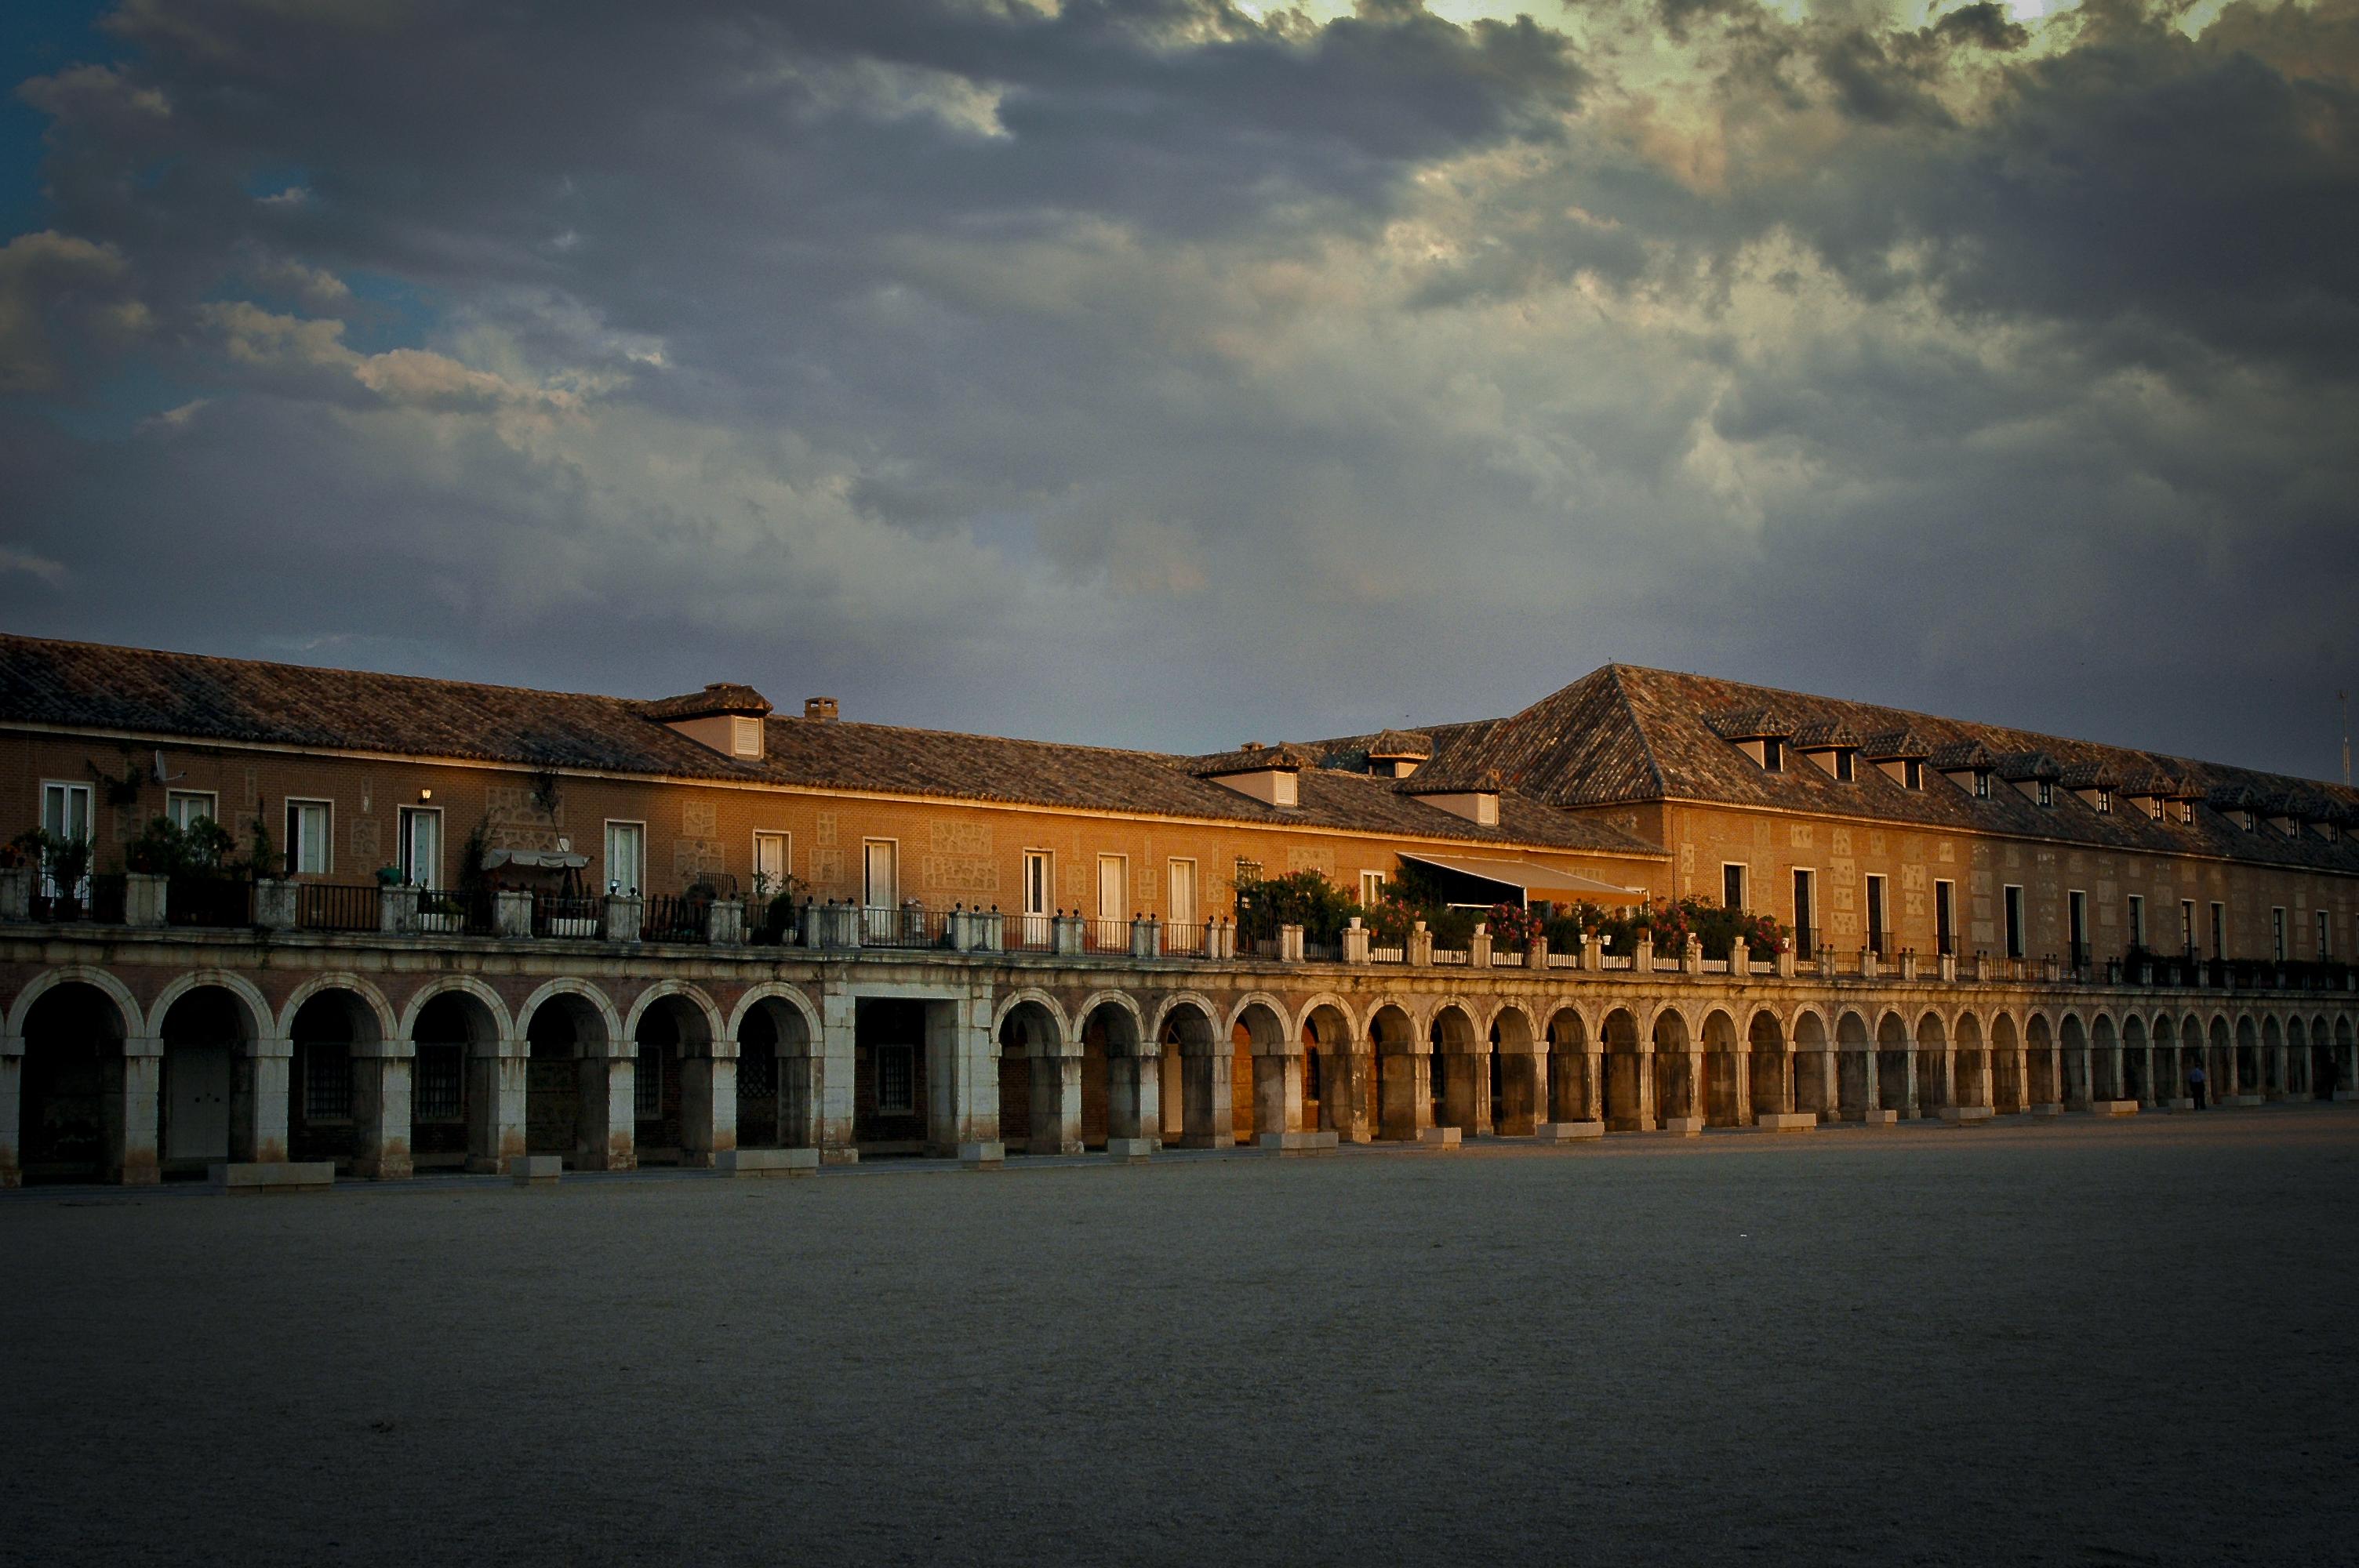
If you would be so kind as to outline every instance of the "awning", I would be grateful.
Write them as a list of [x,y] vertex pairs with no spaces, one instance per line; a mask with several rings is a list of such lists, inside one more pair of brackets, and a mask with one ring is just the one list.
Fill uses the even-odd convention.
[[579,853],[549,849],[495,848],[484,850],[483,860],[485,870],[509,865],[524,868],[582,869],[589,864],[588,856]]
[[1563,902],[1586,898],[1613,900],[1624,903],[1643,902],[1648,897],[1647,889],[1625,887],[1571,871],[1525,860],[1402,853],[1400,858],[1517,889],[1527,898]]

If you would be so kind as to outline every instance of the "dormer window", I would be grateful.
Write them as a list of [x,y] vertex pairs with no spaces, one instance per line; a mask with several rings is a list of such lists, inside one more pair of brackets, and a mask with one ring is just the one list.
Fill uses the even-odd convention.
[[1977,770],[1973,774],[1973,793],[1976,798],[1986,800],[1991,798],[1991,784],[1992,775],[1988,770]]
[[2250,810],[2245,810],[2238,813],[2241,827],[2246,833],[2256,833],[2258,820],[2256,813]]
[[1923,787],[1923,762],[1917,759],[1908,759],[1904,761],[1903,776],[1903,786],[1912,791],[1921,791]]
[[1766,772],[1775,773],[1782,772],[1782,759],[1783,746],[1780,739],[1773,736],[1762,738],[1759,742],[1761,749],[1761,765]]
[[2159,796],[2149,800],[2149,814],[2152,819],[2158,822],[2165,819],[2165,803]]
[[2036,780],[2036,804],[2042,807],[2050,807],[2054,805],[2052,781],[2043,778]]
[[1854,753],[1846,748],[1833,752],[1832,758],[1834,766],[1833,776],[1837,782],[1851,783],[1854,778]]
[[1299,806],[1299,775],[1304,769],[1316,766],[1316,759],[1302,748],[1289,745],[1268,747],[1251,741],[1235,752],[1202,759],[1190,770],[1196,776],[1279,809],[1293,809]]
[[734,754],[741,757],[758,758],[762,753],[762,722],[760,719],[749,716],[732,716],[732,749]]
[[2093,804],[2094,810],[2100,814],[2110,814],[2113,809],[2113,797],[2111,790],[2100,788],[2095,793]]
[[698,692],[642,704],[641,712],[713,752],[740,759],[759,760],[764,756],[764,721],[773,708],[754,687],[730,683],[713,683]]
[[2193,801],[2183,801],[2180,803],[2179,819],[2180,825],[2191,826],[2195,824],[2195,808]]

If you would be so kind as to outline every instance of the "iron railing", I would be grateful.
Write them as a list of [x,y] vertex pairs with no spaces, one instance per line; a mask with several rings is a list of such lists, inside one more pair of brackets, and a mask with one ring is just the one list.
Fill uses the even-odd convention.
[[179,877],[169,880],[166,891],[166,916],[168,925],[179,926],[238,927],[252,924],[252,884],[242,878],[214,877]]
[[[490,935],[495,931],[495,900],[488,889],[467,892],[420,889],[418,895],[417,924],[419,932],[433,934]],[[597,921],[593,913],[591,934],[595,934]]]
[[301,929],[335,932],[375,932],[380,925],[380,890],[375,884],[356,885],[309,883],[299,884],[297,901],[298,925]]
[[899,907],[870,906],[861,909],[861,942],[865,946],[906,948],[930,948],[950,946],[951,913],[908,903]]
[[1131,948],[1132,922],[1125,918],[1094,918],[1082,920],[1082,951],[1089,954],[1127,956]]
[[655,895],[644,901],[641,940],[655,942],[701,943],[709,938],[711,901],[684,895]]
[[1007,914],[1002,918],[1002,935],[1004,950],[1016,952],[1047,952],[1052,950],[1054,916],[1047,914]]
[[[535,894],[532,903],[532,933],[536,937],[595,938],[602,934],[604,899],[597,895],[567,896]],[[424,919],[421,902],[421,925]]]
[[127,909],[127,877],[122,873],[92,875],[89,880],[88,916],[93,923],[120,925],[125,921]]

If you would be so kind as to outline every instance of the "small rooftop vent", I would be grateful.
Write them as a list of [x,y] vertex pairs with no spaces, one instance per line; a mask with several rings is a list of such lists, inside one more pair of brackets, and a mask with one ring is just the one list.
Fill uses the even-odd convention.
[[804,719],[810,720],[831,721],[839,719],[839,704],[836,698],[830,697],[810,697],[806,698],[804,706]]

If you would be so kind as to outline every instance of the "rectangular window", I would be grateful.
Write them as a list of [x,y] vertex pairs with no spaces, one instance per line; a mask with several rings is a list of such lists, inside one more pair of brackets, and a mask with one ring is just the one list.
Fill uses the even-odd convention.
[[2075,968],[2085,968],[2089,962],[2086,893],[2080,890],[2071,890],[2068,894],[2068,917],[2071,964]]
[[2272,954],[2274,961],[2281,963],[2287,959],[2287,927],[2286,910],[2280,906],[2272,908]]
[[1796,935],[1798,957],[1807,958],[1815,957],[1817,935],[1813,919],[1814,914],[1812,871],[1806,870],[1796,870],[1793,873],[1793,905],[1792,915]]
[[[42,787],[42,826],[51,836],[69,840],[87,840],[91,838],[91,786],[83,784],[45,783]],[[43,867],[42,896],[87,898],[89,886],[87,872],[79,886],[71,890],[59,889]]]
[[881,1116],[907,1116],[914,1114],[915,1047],[908,1044],[884,1044],[875,1048],[877,1114]]
[[1131,907],[1128,891],[1126,856],[1102,854],[1097,859],[1098,915],[1101,920],[1122,920],[1131,918],[1135,912]]
[[2195,905],[2192,900],[2182,900],[2180,903],[2181,920],[2181,939],[2183,951],[2190,955],[2196,951],[2195,921]]
[[1991,776],[1988,771],[1977,770],[1973,774],[1974,782],[1973,793],[1977,799],[1989,799],[1991,795]]
[[1923,765],[1921,760],[1908,759],[1903,762],[1903,782],[1906,788],[1914,791],[1921,791],[1923,787]]
[[1854,782],[1854,756],[1852,751],[1840,749],[1833,753],[1834,765],[1833,777],[1839,782]]
[[343,1044],[307,1042],[299,1044],[303,1105],[307,1121],[348,1121],[352,1114],[352,1082],[350,1048]]
[[863,903],[872,909],[897,909],[899,899],[897,875],[897,842],[890,839],[865,839],[864,843]]
[[2052,782],[2047,779],[2041,779],[2037,782],[2036,798],[2038,806],[2044,807],[2053,806],[2053,788]]
[[637,822],[609,821],[604,824],[604,866],[610,892],[636,897],[644,886],[645,825]]
[[1259,861],[1240,856],[1234,863],[1234,881],[1240,887],[1262,880],[1263,869]]
[[1767,772],[1782,772],[1782,741],[1779,738],[1770,737],[1763,739],[1763,766]]
[[439,809],[403,807],[398,814],[399,844],[397,864],[406,883],[426,889],[440,888],[442,813]]
[[2017,885],[2006,885],[2004,889],[2006,954],[2007,957],[2019,959],[2025,956],[2025,937],[2023,887]]
[[2321,962],[2332,957],[2331,937],[2331,922],[2329,913],[2322,909],[2316,912],[2315,918],[2316,956]]
[[1954,882],[1938,880],[1934,884],[1937,954],[1952,957],[1957,951],[1954,924]]
[[2110,814],[2113,809],[2113,797],[2110,790],[2100,788],[2094,794],[2094,809],[2101,814]]
[[1745,908],[1747,867],[1743,864],[1723,864],[1723,905],[1727,908],[1740,911]]
[[635,1119],[641,1122],[661,1121],[663,1104],[663,1075],[665,1053],[661,1047],[642,1044],[637,1049],[635,1076]]
[[756,717],[733,717],[732,725],[733,752],[741,757],[759,757],[762,752],[762,721]]
[[2179,820],[2181,825],[2193,825],[2195,821],[2195,804],[2190,800],[2180,803],[2179,814]]
[[787,889],[791,865],[791,837],[786,832],[758,831],[753,835],[754,890],[758,897],[773,898]]
[[414,1116],[420,1121],[456,1122],[463,1119],[463,1072],[465,1047],[455,1044],[419,1044],[416,1054],[413,1098]]
[[1866,877],[1866,900],[1865,912],[1867,946],[1871,951],[1882,957],[1886,951],[1886,877],[1872,874]]
[[176,827],[186,833],[200,819],[218,820],[217,796],[210,792],[172,791],[168,794],[166,816]]
[[2144,902],[2143,895],[2132,894],[2127,897],[2127,931],[2128,946],[2143,949],[2147,944]]
[[286,829],[285,850],[288,873],[298,875],[327,875],[332,868],[331,844],[332,809],[329,802],[290,799],[286,802]]
[[1372,909],[1381,902],[1386,880],[1385,873],[1379,871],[1363,871],[1359,876],[1360,892],[1360,903],[1364,907]]
[[2225,958],[2227,955],[2225,937],[2225,923],[2224,903],[2214,902],[2210,904],[2210,918],[2212,956],[2216,958]]
[[[1190,860],[1173,859],[1168,862],[1169,898],[1167,913],[1168,925],[1177,926],[1193,925],[1199,921],[1198,880],[1197,861]],[[1364,892],[1365,878],[1364,873],[1363,887]]]
[[1050,914],[1050,900],[1053,890],[1053,870],[1050,851],[1026,850],[1023,857],[1023,914],[1034,916],[1045,916]]

